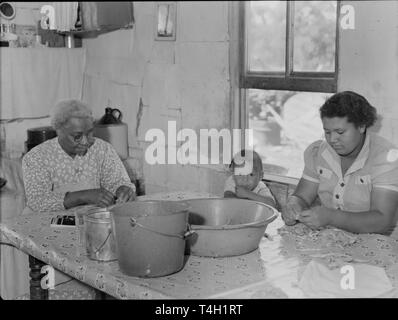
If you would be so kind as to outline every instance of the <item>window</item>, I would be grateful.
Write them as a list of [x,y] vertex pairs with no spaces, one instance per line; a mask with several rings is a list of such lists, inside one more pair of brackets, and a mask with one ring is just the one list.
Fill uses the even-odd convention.
[[332,93],[336,92],[338,63],[337,56],[338,30],[338,1],[246,1],[240,3],[241,60],[239,85],[241,89],[241,117],[243,126],[253,129],[254,136],[253,146],[263,159],[265,174],[269,173],[296,178],[300,177],[304,166],[303,159],[303,152],[310,143],[323,137],[322,123],[319,117],[319,108]]

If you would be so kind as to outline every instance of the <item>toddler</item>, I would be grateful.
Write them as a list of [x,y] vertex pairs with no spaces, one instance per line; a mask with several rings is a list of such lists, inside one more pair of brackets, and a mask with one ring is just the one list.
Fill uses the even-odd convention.
[[249,150],[240,150],[234,157],[231,163],[230,168],[233,174],[226,180],[224,188],[224,198],[233,197],[258,201],[269,205],[275,207],[276,203],[274,197],[265,183],[260,180],[263,178],[263,170],[262,161],[259,155],[255,151]]

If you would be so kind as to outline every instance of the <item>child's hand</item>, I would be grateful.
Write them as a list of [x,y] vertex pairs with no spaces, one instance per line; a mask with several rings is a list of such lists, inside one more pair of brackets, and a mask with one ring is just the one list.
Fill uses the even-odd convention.
[[240,186],[236,186],[235,189],[235,193],[238,198],[247,198],[248,196],[248,192],[251,192],[245,188]]

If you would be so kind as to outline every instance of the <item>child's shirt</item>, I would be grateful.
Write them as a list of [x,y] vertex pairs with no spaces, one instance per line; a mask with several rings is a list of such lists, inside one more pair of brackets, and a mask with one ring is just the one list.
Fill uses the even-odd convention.
[[[259,181],[258,185],[252,190],[251,191],[259,195],[266,197],[273,199],[275,203],[276,202],[274,197],[269,189],[264,182],[260,181]],[[229,191],[235,193],[235,189],[236,185],[232,175],[231,176],[227,178],[227,179],[224,186],[224,192]]]

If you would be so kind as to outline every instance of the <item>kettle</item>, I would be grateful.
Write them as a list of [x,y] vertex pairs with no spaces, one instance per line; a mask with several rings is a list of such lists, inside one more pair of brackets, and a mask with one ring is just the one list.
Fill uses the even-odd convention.
[[121,111],[119,109],[107,107],[105,110],[105,115],[100,118],[95,124],[94,129],[94,136],[110,143],[114,148],[118,154],[121,159],[124,160],[128,158],[128,129],[127,125],[121,121],[122,115]]
[[96,123],[102,125],[114,124],[118,124],[122,123],[121,120],[121,118],[122,114],[120,110],[116,108],[112,108],[109,107],[105,108],[105,115]]

